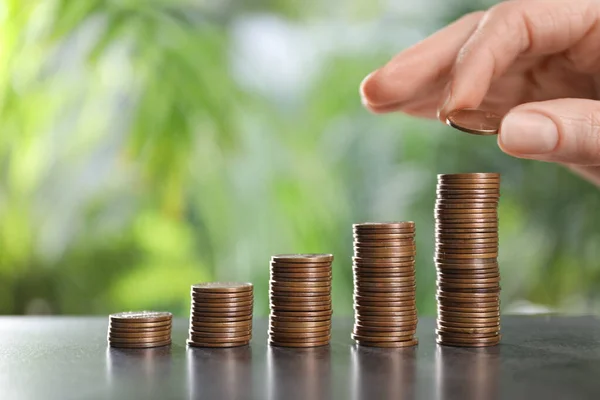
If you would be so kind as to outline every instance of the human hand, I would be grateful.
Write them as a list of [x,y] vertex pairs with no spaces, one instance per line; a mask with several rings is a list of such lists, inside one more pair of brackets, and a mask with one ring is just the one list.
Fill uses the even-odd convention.
[[506,115],[502,123],[497,142],[503,151],[516,157],[561,163],[575,170],[600,186],[600,0],[512,0],[498,4],[487,11],[469,14],[419,43],[395,56],[389,63],[367,76],[361,85],[361,95],[366,108],[376,113],[399,111],[415,116],[444,119],[451,110],[466,108],[479,108]]

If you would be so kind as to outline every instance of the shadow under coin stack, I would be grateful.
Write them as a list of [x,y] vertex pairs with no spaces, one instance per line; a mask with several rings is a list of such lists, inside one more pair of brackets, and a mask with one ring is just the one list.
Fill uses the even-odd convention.
[[289,347],[314,347],[328,345],[330,340],[331,330],[332,305],[331,300],[331,285],[332,273],[331,264],[334,257],[330,254],[298,254],[296,255],[277,255],[272,257],[270,267],[270,315],[269,344],[274,346]]
[[355,321],[352,337],[360,345],[376,347],[407,347],[416,345],[418,341],[415,337],[417,322],[417,313],[415,299],[415,259],[416,251],[414,222],[398,222],[396,223],[366,223],[354,225],[354,256],[353,260]]
[[500,278],[497,260],[498,248],[498,222],[497,209],[500,193],[500,175],[495,173],[461,174],[438,175],[437,198],[435,211],[436,227],[436,251],[435,260],[437,271],[437,295],[438,313],[436,334],[438,343],[443,345],[473,347],[483,347],[497,345],[500,341]]
[[108,343],[111,347],[128,348],[149,348],[169,345],[171,341],[172,313],[168,312],[141,311],[137,312],[126,312],[109,315]]
[[187,345],[194,347],[234,347],[248,345],[252,336],[253,294],[253,285],[249,283],[221,282],[213,282],[192,285],[191,292],[192,305],[191,309],[189,335]]

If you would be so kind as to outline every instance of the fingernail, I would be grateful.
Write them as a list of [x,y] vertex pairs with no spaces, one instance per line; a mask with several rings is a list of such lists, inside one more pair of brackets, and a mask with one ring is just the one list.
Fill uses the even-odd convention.
[[556,125],[551,119],[539,113],[519,111],[517,112],[509,113],[504,119],[501,126],[500,137],[500,141],[503,148],[507,151],[513,153],[534,155],[537,154],[545,154],[553,151],[557,146],[559,137]]
[[368,100],[367,102],[366,97],[364,90],[365,83],[369,80],[369,78],[376,72],[374,71],[370,73],[361,81],[361,82],[359,86],[359,91],[361,99],[362,104],[364,105],[368,104]]

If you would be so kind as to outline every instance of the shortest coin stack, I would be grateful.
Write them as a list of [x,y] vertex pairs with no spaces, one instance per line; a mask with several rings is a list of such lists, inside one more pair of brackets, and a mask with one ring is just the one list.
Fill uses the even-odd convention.
[[269,341],[270,345],[285,347],[314,347],[328,345],[330,340],[332,308],[331,299],[331,283],[332,275],[331,264],[334,257],[330,254],[293,254],[289,255],[277,255],[272,257],[270,267],[271,276],[270,285],[270,318]]
[[171,341],[172,314],[168,312],[141,311],[137,312],[126,312],[109,315],[108,342],[111,347],[128,348],[148,348],[169,345]]
[[253,292],[253,285],[249,283],[220,282],[192,284],[191,293],[192,305],[191,310],[189,336],[187,344],[194,347],[234,347],[248,345],[252,336]]
[[360,345],[374,347],[410,347],[419,343],[415,336],[417,325],[417,313],[415,299],[415,257],[416,253],[415,236],[415,225],[412,221],[387,223],[363,223],[354,225],[354,255],[353,262],[355,323],[351,337]]

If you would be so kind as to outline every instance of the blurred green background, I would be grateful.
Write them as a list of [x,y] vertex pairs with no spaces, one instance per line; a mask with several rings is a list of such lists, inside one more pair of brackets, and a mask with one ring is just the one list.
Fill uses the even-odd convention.
[[402,115],[374,116],[362,109],[357,87],[364,76],[397,53],[470,10],[487,8],[492,1],[458,0],[216,1],[192,0],[2,0],[0,4],[0,314],[99,314],[132,309],[166,309],[184,317],[189,309],[189,284],[212,280],[252,281],[256,286],[255,315],[268,313],[268,264],[271,254],[294,252],[334,252],[334,306],[336,315],[352,314],[351,223],[364,221],[415,220],[418,232],[418,304],[420,313],[434,315],[433,213],[436,173],[500,171],[503,175],[501,208],[501,268],[503,276],[503,306],[506,312],[555,311],[569,313],[593,313],[600,308],[600,194],[596,188],[557,166],[513,159],[498,151],[495,139],[461,134],[435,121],[423,121]]

